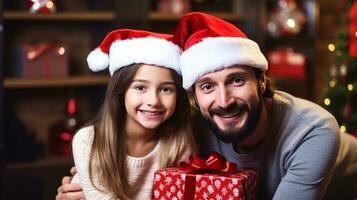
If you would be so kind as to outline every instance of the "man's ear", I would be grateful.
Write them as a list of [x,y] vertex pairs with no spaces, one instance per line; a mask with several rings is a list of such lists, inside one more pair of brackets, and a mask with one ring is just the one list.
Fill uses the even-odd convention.
[[264,72],[260,77],[259,80],[259,86],[263,94],[265,92],[266,88],[266,76]]

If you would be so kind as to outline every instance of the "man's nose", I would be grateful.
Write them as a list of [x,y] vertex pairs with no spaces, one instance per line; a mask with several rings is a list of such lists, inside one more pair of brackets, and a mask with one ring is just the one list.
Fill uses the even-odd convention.
[[218,95],[216,101],[218,106],[220,106],[222,108],[226,108],[234,102],[234,99],[232,95],[231,94],[230,90],[229,90],[224,86],[220,86],[219,89]]

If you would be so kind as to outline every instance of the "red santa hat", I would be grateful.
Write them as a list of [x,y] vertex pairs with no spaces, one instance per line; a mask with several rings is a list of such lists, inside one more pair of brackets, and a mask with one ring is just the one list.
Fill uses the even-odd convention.
[[214,16],[198,12],[191,12],[193,13],[186,14],[180,21],[175,33],[175,42],[180,45],[183,50],[180,60],[181,73],[183,77],[183,85],[185,89],[189,89],[199,77],[209,72],[210,72],[234,65],[246,65],[266,71],[268,67],[268,64],[266,59],[260,50],[259,46],[253,41],[247,38],[245,34],[234,25]]
[[179,58],[182,51],[180,47],[173,42],[173,35],[157,33],[141,30],[123,29],[119,29],[109,33],[104,39],[98,48],[94,50],[88,55],[87,60],[89,67],[92,71],[106,70],[109,65],[109,69],[111,76],[116,71],[125,66],[136,63],[140,63],[156,65],[176,70],[179,74],[180,71],[179,66]]

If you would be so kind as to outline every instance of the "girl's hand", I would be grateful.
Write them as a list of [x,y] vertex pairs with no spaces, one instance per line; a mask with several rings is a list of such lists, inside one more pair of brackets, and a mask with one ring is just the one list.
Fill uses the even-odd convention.
[[56,200],[84,200],[84,194],[80,185],[78,182],[79,181],[73,180],[72,182],[72,179],[76,179],[77,176],[75,176],[76,172],[76,168],[74,167],[72,167],[70,171],[72,175],[74,178],[70,176],[67,176],[63,177],[62,181],[62,185],[58,188],[58,192],[56,196]]

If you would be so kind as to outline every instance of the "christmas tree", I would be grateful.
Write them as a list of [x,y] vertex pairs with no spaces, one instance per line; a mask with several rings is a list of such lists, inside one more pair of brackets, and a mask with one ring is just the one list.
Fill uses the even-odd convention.
[[323,106],[333,114],[339,123],[341,132],[345,132],[353,134],[357,137],[357,1],[351,0],[347,0],[345,8],[347,10],[343,26],[337,33],[335,44],[329,44],[329,49],[333,55],[331,56],[332,62],[328,75],[328,81],[324,95]]

